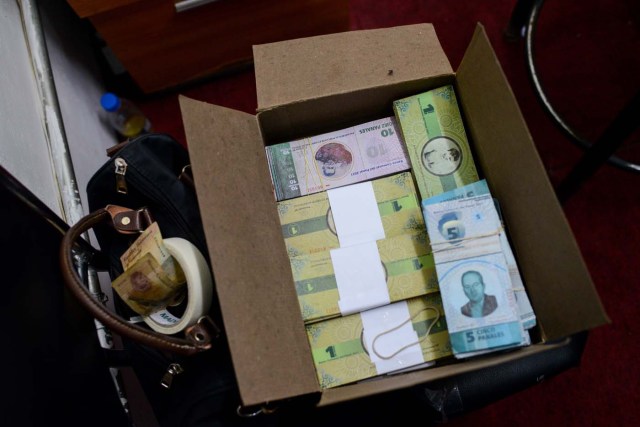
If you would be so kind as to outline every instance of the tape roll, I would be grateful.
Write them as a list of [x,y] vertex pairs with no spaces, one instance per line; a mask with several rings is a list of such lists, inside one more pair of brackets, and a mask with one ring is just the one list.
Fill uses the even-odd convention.
[[163,242],[169,254],[173,256],[184,272],[187,284],[186,308],[181,318],[175,316],[165,309],[143,317],[144,322],[151,328],[157,332],[165,334],[175,334],[196,323],[199,318],[209,312],[213,295],[213,281],[206,260],[200,251],[190,242],[182,238],[165,238]]

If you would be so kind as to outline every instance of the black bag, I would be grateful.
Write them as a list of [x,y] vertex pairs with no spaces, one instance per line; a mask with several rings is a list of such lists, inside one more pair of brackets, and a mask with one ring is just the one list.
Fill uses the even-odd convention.
[[194,188],[189,173],[189,160],[187,151],[170,136],[162,134],[146,134],[118,145],[107,151],[111,158],[92,177],[87,186],[90,214],[82,219],[67,232],[61,248],[61,261],[66,283],[91,314],[113,331],[122,337],[123,351],[111,356],[112,364],[127,365],[132,367],[161,425],[197,425],[200,419],[214,419],[227,425],[233,425],[240,420],[235,412],[240,401],[238,396],[226,340],[214,337],[220,332],[216,325],[222,325],[218,303],[214,297],[208,317],[203,318],[186,333],[186,337],[162,335],[148,328],[129,324],[129,318],[137,315],[114,293],[116,313],[111,312],[87,292],[74,268],[74,256],[79,255],[72,248],[77,239],[86,231],[93,228],[100,247],[102,260],[95,256],[88,262],[93,268],[106,267],[112,280],[122,273],[120,257],[144,229],[153,221],[157,221],[163,237],[181,237],[193,243],[208,261],[206,244]]

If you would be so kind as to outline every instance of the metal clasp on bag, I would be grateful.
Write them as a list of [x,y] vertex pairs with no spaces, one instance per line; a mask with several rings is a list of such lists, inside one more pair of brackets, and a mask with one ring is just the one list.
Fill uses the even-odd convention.
[[198,319],[198,321],[194,324],[185,329],[185,336],[193,342],[195,346],[203,349],[204,350],[211,349],[212,341],[220,335],[220,330],[210,317],[205,315]]
[[195,186],[194,182],[192,169],[190,164],[187,164],[187,165],[183,167],[180,174],[178,178],[182,183],[186,185],[193,190],[195,190]]

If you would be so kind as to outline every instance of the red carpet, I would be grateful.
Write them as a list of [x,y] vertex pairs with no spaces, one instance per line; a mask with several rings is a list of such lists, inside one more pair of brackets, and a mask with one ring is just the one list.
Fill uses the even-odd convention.
[[[612,324],[592,331],[584,353],[581,366],[480,410],[450,422],[451,425],[496,426],[546,426],[564,425],[579,426],[640,425],[640,412],[635,401],[640,394],[640,327],[637,323],[640,276],[637,269],[640,235],[640,176],[606,165],[601,168],[565,206],[566,213]],[[588,2],[548,1],[542,13],[538,28],[537,55],[543,82],[553,103],[570,124],[591,141],[595,139],[640,86],[640,3],[636,0],[598,1]],[[484,25],[516,96],[552,182],[556,186],[583,153],[557,130],[538,104],[525,70],[523,41],[507,42],[501,34],[510,17],[514,1],[426,1],[390,0],[373,2],[355,0],[350,3],[351,29],[367,29],[426,22],[432,22],[455,70],[458,65],[478,21]],[[136,100],[152,121],[156,131],[169,133],[185,143],[177,99],[178,93],[197,99],[255,114],[256,98],[253,70],[248,70],[235,75],[219,78],[178,91]],[[637,132],[617,153],[626,159],[640,162],[639,138]]]

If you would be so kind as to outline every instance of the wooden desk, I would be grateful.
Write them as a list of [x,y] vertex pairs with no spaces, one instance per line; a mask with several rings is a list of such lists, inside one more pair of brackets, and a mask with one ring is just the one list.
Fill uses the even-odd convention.
[[67,0],[78,15],[89,20],[131,76],[145,93],[151,93],[212,74],[234,65],[252,60],[252,45],[348,30],[348,0],[218,0],[177,13],[176,0]]

